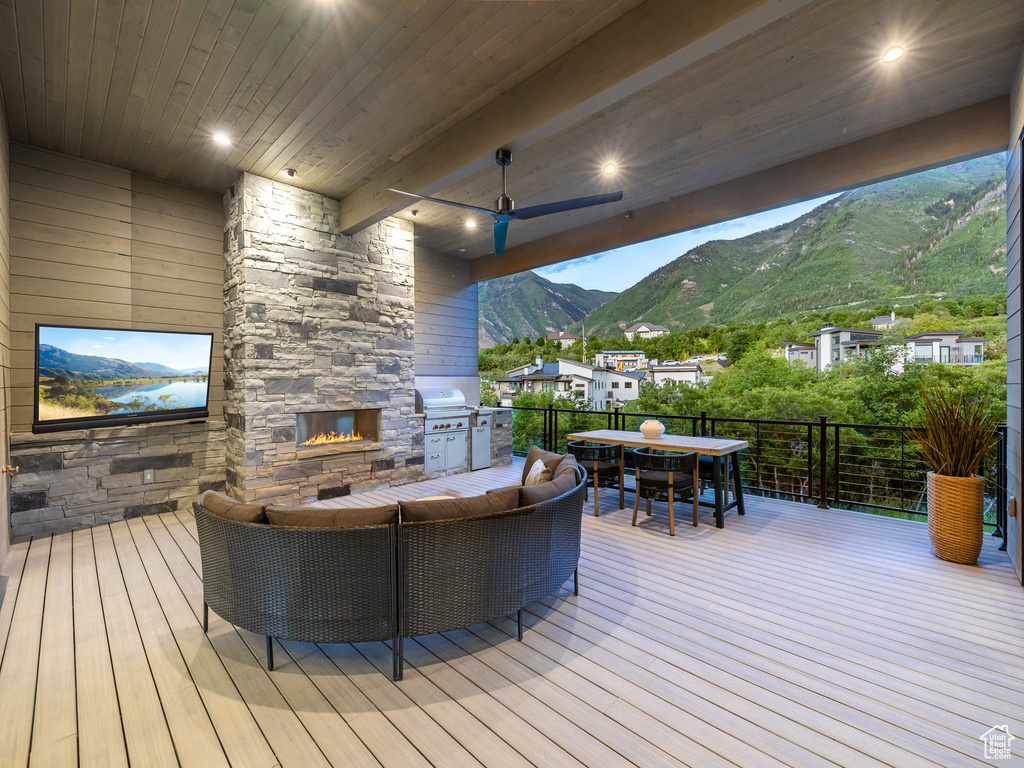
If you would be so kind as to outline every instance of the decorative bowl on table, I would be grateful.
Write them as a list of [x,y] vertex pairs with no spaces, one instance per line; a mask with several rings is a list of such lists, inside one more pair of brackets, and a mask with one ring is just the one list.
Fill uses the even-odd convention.
[[649,419],[643,422],[639,428],[644,437],[648,439],[656,439],[661,437],[665,431],[665,426],[660,421]]

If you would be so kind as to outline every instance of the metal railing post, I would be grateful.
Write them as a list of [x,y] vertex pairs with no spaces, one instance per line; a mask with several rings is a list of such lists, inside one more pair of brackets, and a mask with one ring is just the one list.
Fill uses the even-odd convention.
[[834,455],[833,478],[833,501],[837,504],[840,500],[840,471],[841,461],[840,438],[840,427],[838,424],[834,426]]
[[809,502],[813,503],[813,477],[814,473],[813,462],[813,423],[808,422],[807,427],[807,492],[806,497]]
[[827,417],[823,415],[819,417],[819,460],[820,464],[819,471],[819,509],[829,509],[827,491]]
[[756,473],[756,487],[761,488],[761,441],[760,424],[758,421],[755,425],[755,451]]
[[553,419],[553,403],[548,403],[545,415],[546,419],[545,440],[545,449],[553,452],[553,447],[554,439],[552,435]]
[[906,430],[899,430],[900,440],[900,511],[905,513],[906,509],[905,495],[906,483],[905,449],[906,437]]
[[620,424],[620,407],[617,403],[613,406],[614,414],[614,429],[619,430],[624,429],[624,424]]
[[703,438],[707,436],[707,411],[701,411],[701,419],[700,434]]
[[1000,546],[1000,551],[1006,551],[1008,534],[1007,529],[1006,509],[1007,499],[1006,489],[1007,475],[1007,426],[1001,423],[998,427],[996,476],[996,528],[992,536],[1001,536],[1003,540]]

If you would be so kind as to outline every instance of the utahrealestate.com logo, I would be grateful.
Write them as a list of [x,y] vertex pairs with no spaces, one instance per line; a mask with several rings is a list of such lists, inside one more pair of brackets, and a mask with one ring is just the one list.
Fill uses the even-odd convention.
[[1008,724],[994,726],[978,738],[984,742],[984,758],[991,760],[1009,760],[1012,756],[1011,742],[1016,738],[1010,734]]

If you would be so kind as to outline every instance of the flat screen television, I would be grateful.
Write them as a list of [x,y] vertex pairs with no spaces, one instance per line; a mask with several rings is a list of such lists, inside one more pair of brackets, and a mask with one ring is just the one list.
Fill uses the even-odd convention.
[[33,431],[37,433],[65,430],[207,417],[213,334],[209,333],[131,330],[37,324],[35,336],[35,387]]

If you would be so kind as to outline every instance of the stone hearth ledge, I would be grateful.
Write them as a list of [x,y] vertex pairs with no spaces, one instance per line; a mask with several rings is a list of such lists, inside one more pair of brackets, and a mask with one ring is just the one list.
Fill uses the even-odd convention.
[[[147,514],[186,509],[206,489],[225,489],[225,467],[226,422],[212,419],[204,421],[168,422],[123,427],[74,430],[42,434],[19,432],[11,434],[11,463],[19,467],[18,474],[13,475],[11,489],[11,538],[63,532]],[[154,483],[143,483],[145,469],[154,469]]]

